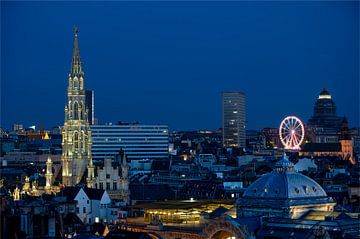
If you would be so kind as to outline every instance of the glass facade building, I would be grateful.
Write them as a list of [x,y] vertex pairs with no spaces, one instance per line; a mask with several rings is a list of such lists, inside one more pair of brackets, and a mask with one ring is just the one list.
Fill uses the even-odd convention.
[[103,160],[105,157],[117,155],[120,149],[123,149],[130,160],[134,159],[138,160],[145,159],[167,159],[169,150],[169,137],[168,126],[164,125],[151,125],[129,124],[124,125],[91,125],[92,137],[92,154],[93,160]]
[[223,124],[223,147],[237,147],[242,148],[246,147],[246,132],[245,125],[246,119],[245,98],[245,94],[241,92],[224,92],[222,96]]

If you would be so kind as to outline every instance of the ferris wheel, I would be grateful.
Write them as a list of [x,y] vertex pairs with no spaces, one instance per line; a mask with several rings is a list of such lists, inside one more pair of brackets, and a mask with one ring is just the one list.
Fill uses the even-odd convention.
[[287,116],[287,117],[283,119],[280,125],[279,129],[279,133],[280,139],[285,148],[286,149],[295,150],[299,150],[300,146],[304,139],[305,132],[304,125],[300,119],[298,117],[294,116]]

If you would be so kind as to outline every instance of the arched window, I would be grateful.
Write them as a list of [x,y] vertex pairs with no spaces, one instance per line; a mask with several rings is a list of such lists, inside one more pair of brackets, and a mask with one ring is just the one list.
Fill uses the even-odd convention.
[[79,85],[80,89],[83,89],[83,79],[84,78],[80,77],[80,84]]
[[74,89],[78,89],[79,83],[78,79],[77,78],[76,76],[73,81],[74,85]]
[[73,112],[74,116],[74,120],[77,120],[78,118],[78,104],[76,100],[74,103],[73,111],[75,112]]
[[78,149],[79,145],[79,139],[78,132],[75,132],[74,135],[74,149]]
[[84,111],[83,107],[84,107],[82,103],[81,102],[79,106],[80,108],[79,107],[80,115],[79,119],[83,119],[84,118],[83,111]]

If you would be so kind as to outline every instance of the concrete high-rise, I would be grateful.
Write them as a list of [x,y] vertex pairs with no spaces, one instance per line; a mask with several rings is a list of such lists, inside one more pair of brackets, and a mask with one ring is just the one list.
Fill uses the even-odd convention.
[[246,107],[245,94],[241,92],[224,92],[222,96],[222,111],[223,133],[223,147],[237,147],[242,148],[246,147],[246,131],[245,127],[246,117]]

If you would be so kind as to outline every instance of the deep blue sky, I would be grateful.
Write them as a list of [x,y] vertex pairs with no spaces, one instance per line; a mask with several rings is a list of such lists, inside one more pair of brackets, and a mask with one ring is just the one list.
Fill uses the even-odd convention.
[[78,24],[81,56],[85,73],[85,83],[87,88],[95,90],[96,117],[102,122],[137,121],[148,123],[168,124],[173,129],[221,128],[221,91],[240,90],[247,94],[247,114],[248,128],[257,129],[268,126],[277,127],[283,117],[288,114],[296,114],[306,122],[312,114],[313,106],[318,94],[325,85],[331,93],[338,107],[338,115],[347,115],[351,126],[359,126],[359,2],[353,2],[137,2],[5,2],[1,1],[1,127],[9,128],[15,121],[26,125],[42,125],[47,128],[63,124],[66,97],[67,77],[70,66],[73,41],[73,26]]

